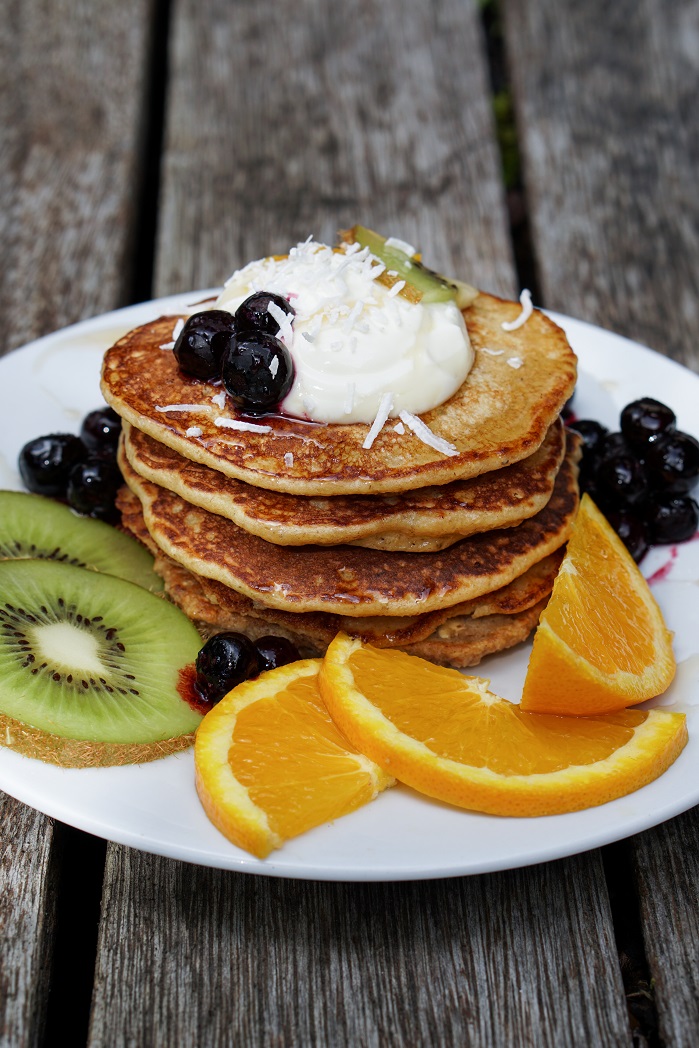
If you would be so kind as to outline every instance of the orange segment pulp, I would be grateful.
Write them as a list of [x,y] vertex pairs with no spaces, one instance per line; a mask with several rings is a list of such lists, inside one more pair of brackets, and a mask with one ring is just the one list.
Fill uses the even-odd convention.
[[646,582],[628,551],[589,496],[584,494],[576,519],[575,526],[550,599],[537,628],[522,697],[522,708],[532,712],[580,715],[603,713],[622,709],[663,693],[672,680],[675,672],[671,633],[667,630],[660,610]]
[[393,779],[351,746],[334,725],[318,692],[319,660],[308,659],[275,669],[237,687],[207,714],[198,729],[195,742],[196,788],[206,813],[217,828],[234,843],[262,859],[289,838],[352,811],[376,797],[380,791],[393,783]]
[[336,724],[358,749],[401,781],[430,796],[463,807],[499,815],[534,816],[573,811],[600,804],[631,792],[656,778],[673,762],[687,741],[685,715],[656,711],[647,712],[627,710],[606,716],[573,718],[528,713],[488,691],[488,681],[463,675],[391,649],[375,649],[340,633],[328,648],[320,673],[320,691]]

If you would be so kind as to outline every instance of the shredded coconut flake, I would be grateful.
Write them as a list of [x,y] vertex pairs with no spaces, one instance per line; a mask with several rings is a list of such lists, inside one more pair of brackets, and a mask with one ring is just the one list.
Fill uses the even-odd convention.
[[481,347],[481,351],[486,354],[494,357],[502,355],[506,352],[502,349],[497,349],[497,350],[486,347]]
[[362,445],[363,449],[369,450],[372,446],[381,429],[382,429],[391,412],[393,404],[393,392],[383,393],[375,419]]
[[523,363],[522,357],[514,356],[507,359],[507,364],[514,369],[518,369],[522,367]]
[[403,436],[405,432],[405,428],[402,422],[399,421],[394,427],[395,432]]
[[191,437],[198,437],[202,435],[202,429],[196,426],[191,426],[186,431],[186,436]]
[[277,372],[279,367],[279,358],[275,356],[272,361],[269,368],[271,374],[273,378],[276,377]]
[[291,346],[293,338],[292,320],[290,314],[280,307],[274,301],[270,301],[267,307],[267,311],[279,325],[279,331],[278,336],[287,346]]
[[165,343],[160,345],[159,348],[162,350],[173,350],[175,345],[175,341],[170,341],[172,342]]
[[235,430],[264,433],[268,433],[272,432],[272,427],[250,423],[239,420],[222,417],[218,417],[213,421],[217,427]]
[[225,407],[226,397],[225,391],[222,391],[215,395],[211,397],[212,402],[221,410]]
[[351,414],[354,406],[355,388],[355,383],[348,383],[344,404],[344,414]]
[[400,292],[405,286],[405,280],[401,280],[394,284],[387,293],[387,298],[393,298],[400,293]]
[[294,460],[294,456],[292,452],[287,452],[284,456],[284,462],[287,467],[290,468],[293,466]]
[[209,413],[211,408],[207,405],[199,404],[190,404],[182,403],[180,404],[171,404],[163,406],[156,405],[155,410],[160,413],[169,412],[182,412]]
[[436,450],[446,455],[451,456],[457,455],[458,452],[455,446],[432,432],[426,424],[418,417],[406,411],[401,411],[399,415],[401,420],[422,442]]
[[528,289],[524,289],[521,294],[519,300],[523,309],[520,314],[515,320],[511,321],[502,322],[501,326],[504,331],[514,331],[521,327],[531,316],[533,312],[533,307],[531,293]]
[[416,249],[410,244],[398,238],[390,237],[385,241],[385,248],[393,248],[398,250],[410,257],[414,256],[416,253]]
[[173,341],[176,342],[178,338],[184,327],[184,320],[180,317],[175,324],[173,329],[172,336]]

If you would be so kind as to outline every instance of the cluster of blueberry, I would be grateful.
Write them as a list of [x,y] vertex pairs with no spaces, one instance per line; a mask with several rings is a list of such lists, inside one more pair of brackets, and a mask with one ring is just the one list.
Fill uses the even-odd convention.
[[289,351],[278,336],[280,329],[279,318],[294,316],[295,311],[286,299],[273,293],[261,291],[253,294],[241,304],[234,314],[221,310],[206,310],[193,315],[186,322],[176,341],[173,352],[181,369],[194,377],[209,381],[221,381],[232,400],[241,410],[249,414],[263,414],[276,408],[289,391],[293,382],[294,370]]
[[286,638],[271,635],[262,637],[253,642],[243,635],[235,632],[222,632],[211,637],[199,652],[196,661],[196,688],[205,700],[213,705],[219,702],[227,692],[244,681],[257,676],[264,671],[296,661],[300,656],[295,646]]
[[692,537],[699,527],[699,505],[689,494],[699,478],[699,443],[693,436],[676,429],[676,415],[669,407],[649,397],[644,397],[627,405],[620,415],[620,432],[610,432],[598,422],[591,420],[576,420],[568,424],[583,437],[583,454],[580,473],[580,490],[590,494],[622,539],[636,561],[640,561],[650,544],[682,542]]
[[79,513],[114,523],[117,519],[115,496],[123,480],[115,460],[121,427],[121,418],[112,409],[105,406],[89,413],[83,420],[79,436],[62,433],[40,436],[25,444],[20,452],[18,466],[23,481],[28,490],[34,493],[63,500]]

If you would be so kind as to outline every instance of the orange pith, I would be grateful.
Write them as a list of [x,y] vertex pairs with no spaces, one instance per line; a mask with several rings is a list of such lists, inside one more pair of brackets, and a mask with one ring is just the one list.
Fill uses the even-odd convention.
[[676,671],[670,634],[646,582],[629,553],[587,494],[582,500],[571,539],[550,599],[537,629],[522,697],[522,708],[532,712],[584,715],[617,711],[660,694],[668,687]]
[[544,815],[577,810],[605,802],[634,790],[655,778],[671,764],[686,743],[685,717],[676,713],[627,710],[604,716],[573,718],[528,713],[487,691],[487,681],[462,675],[390,649],[373,649],[340,634],[328,649],[321,671],[320,688],[333,720],[359,749],[402,781],[427,794],[463,807],[503,815]]
[[197,733],[195,752],[197,789],[204,808],[215,825],[235,843],[262,858],[287,839],[350,812],[374,798],[392,780],[353,748],[335,727],[319,695],[317,677],[320,660],[306,660],[265,674],[234,689],[206,716]]

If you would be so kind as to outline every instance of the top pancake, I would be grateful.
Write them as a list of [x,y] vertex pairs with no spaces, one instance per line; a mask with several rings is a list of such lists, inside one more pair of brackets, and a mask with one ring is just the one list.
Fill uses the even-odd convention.
[[[318,495],[403,491],[475,476],[509,465],[534,453],[575,387],[575,357],[562,330],[537,310],[516,332],[503,331],[502,322],[516,319],[521,306],[482,293],[464,314],[476,360],[465,382],[449,400],[420,416],[434,433],[455,445],[459,454],[448,457],[426,445],[408,430],[400,436],[389,420],[369,450],[362,449],[369,427],[363,424],[325,425],[272,415],[252,420],[235,414],[229,401],[222,411],[210,401],[223,387],[194,379],[181,372],[172,353],[159,347],[170,342],[176,317],[166,317],[136,329],[117,342],[105,355],[102,377],[102,394],[119,414],[138,429],[190,459],[209,466],[226,475],[260,487],[297,494]],[[214,420],[220,416],[271,427],[268,433],[217,428]],[[156,408],[174,404],[200,405],[199,410],[160,412]],[[185,435],[192,426],[202,431],[197,437]]]

